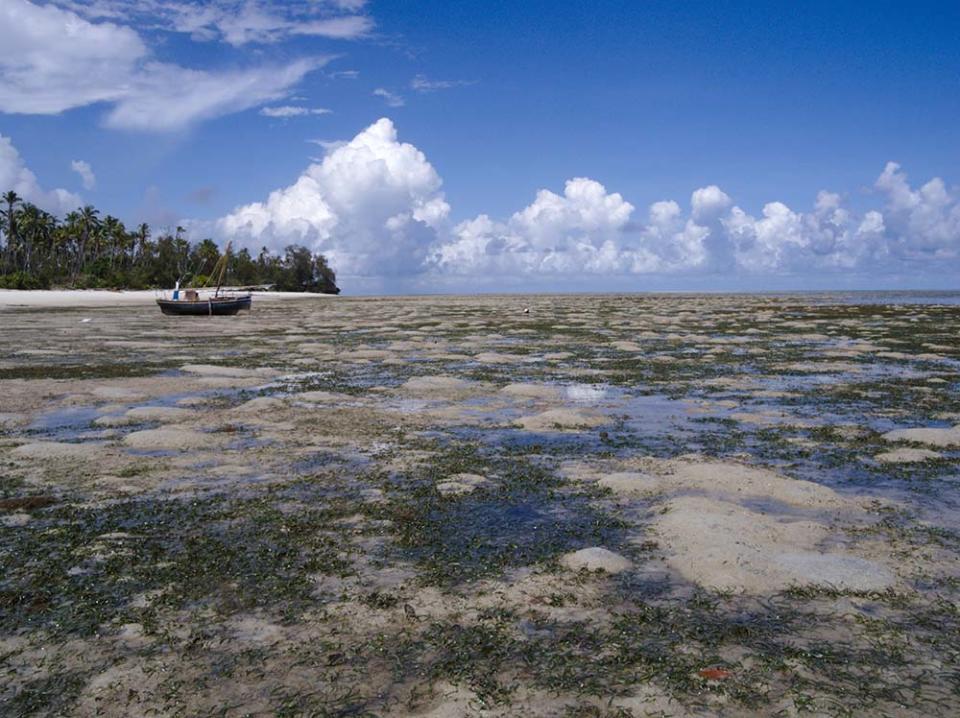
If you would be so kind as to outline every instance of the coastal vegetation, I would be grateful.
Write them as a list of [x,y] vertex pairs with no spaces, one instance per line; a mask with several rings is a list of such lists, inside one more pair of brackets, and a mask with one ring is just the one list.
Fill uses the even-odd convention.
[[[178,226],[173,232],[164,232],[155,237],[145,222],[129,230],[120,219],[88,205],[67,214],[62,220],[19,197],[16,192],[10,191],[0,196],[0,289],[48,289],[52,287],[128,289],[167,288],[175,284],[204,286],[221,255],[220,247],[210,238],[193,244],[183,237],[184,229]],[[268,285],[280,291],[339,293],[334,272],[324,256],[300,245],[290,245],[279,255],[263,248],[255,258],[245,247],[229,257],[225,278],[226,284],[243,286]]]

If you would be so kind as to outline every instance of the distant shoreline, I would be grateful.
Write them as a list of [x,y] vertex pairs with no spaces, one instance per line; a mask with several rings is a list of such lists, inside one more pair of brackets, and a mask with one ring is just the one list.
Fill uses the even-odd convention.
[[[585,296],[692,296],[719,297],[730,296],[783,297],[790,296],[824,300],[845,300],[837,303],[860,304],[892,303],[939,304],[960,305],[960,290],[941,289],[885,290],[815,290],[754,291],[702,290],[668,290],[589,292],[479,292],[470,296],[503,297],[580,295]],[[96,307],[150,305],[159,297],[170,294],[170,290],[62,289],[50,290],[24,290],[0,289],[0,310],[10,308],[43,308]],[[252,291],[259,302],[322,297],[330,298],[338,295],[308,292]],[[359,294],[350,295],[358,299],[385,299],[402,296],[414,299],[436,299],[466,295],[449,293],[393,295]],[[224,288],[230,292],[245,291],[238,288]]]
[[[33,307],[95,307],[149,305],[169,291],[153,290],[113,290],[95,289],[91,290],[75,289],[53,290],[22,290],[0,289],[0,308]],[[259,300],[269,301],[319,297],[331,298],[337,295],[308,292],[292,292],[254,291],[253,296]]]

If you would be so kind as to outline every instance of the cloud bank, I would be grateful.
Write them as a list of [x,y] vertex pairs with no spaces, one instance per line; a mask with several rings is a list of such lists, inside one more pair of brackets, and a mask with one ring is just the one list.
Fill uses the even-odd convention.
[[276,251],[295,241],[326,253],[341,274],[358,277],[405,277],[421,285],[470,286],[488,279],[563,283],[572,278],[651,276],[784,276],[797,273],[892,272],[958,269],[960,254],[960,194],[937,177],[915,190],[898,164],[889,162],[874,184],[873,200],[880,206],[857,213],[844,205],[841,195],[821,190],[808,211],[796,211],[780,201],[769,201],[756,216],[740,207],[715,184],[694,190],[688,201],[658,200],[643,211],[596,180],[580,176],[566,181],[561,194],[542,188],[528,205],[501,220],[484,214],[453,224],[440,177],[420,149],[399,141],[393,123],[384,117],[345,144],[331,144],[323,161],[311,165],[292,185],[272,192],[266,200],[242,206],[216,222],[215,233],[255,249],[265,246]]

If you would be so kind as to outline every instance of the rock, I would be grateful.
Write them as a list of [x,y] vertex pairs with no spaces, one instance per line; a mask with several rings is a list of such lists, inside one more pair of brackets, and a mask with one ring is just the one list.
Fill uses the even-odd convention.
[[874,458],[883,463],[913,463],[942,458],[942,454],[928,449],[903,448],[877,454]]
[[633,565],[631,561],[620,555],[601,547],[590,547],[564,555],[560,560],[561,564],[570,570],[577,571],[584,569],[591,571],[601,570],[611,574],[616,574],[630,569]]
[[890,431],[881,436],[884,440],[893,442],[898,441],[907,441],[925,444],[944,448],[954,446],[960,446],[960,423],[950,428],[913,428]]

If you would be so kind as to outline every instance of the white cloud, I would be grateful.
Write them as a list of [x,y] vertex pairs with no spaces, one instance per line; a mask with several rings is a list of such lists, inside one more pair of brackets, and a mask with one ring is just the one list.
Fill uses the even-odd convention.
[[243,206],[217,221],[214,229],[218,235],[232,238],[244,245],[257,249],[264,245],[276,251],[293,242],[303,243],[326,254],[341,272],[351,275],[411,274],[421,270],[428,249],[437,239],[437,231],[446,220],[449,208],[443,197],[440,178],[422,153],[412,145],[399,142],[392,122],[384,117],[360,133],[349,142],[328,152],[322,161],[311,165],[292,185],[272,192],[266,200]]
[[703,224],[714,220],[732,204],[731,198],[715,184],[695,190],[691,196],[692,219]]
[[188,35],[196,41],[220,40],[236,47],[253,43],[266,44],[277,43],[298,35],[350,40],[365,37],[372,31],[375,22],[367,16],[357,14],[367,3],[356,0],[210,0],[200,3],[183,0],[96,0],[92,2],[78,2],[74,0],[54,0],[55,4],[88,19],[107,19],[138,23],[150,28]]
[[333,111],[323,108],[310,108],[299,106],[288,106],[265,107],[260,109],[259,114],[266,117],[275,118],[286,118],[329,114]]
[[70,168],[80,176],[84,189],[93,190],[96,186],[96,177],[89,163],[82,160],[73,160]]
[[418,74],[411,80],[410,87],[417,92],[422,93],[427,93],[452,88],[472,85],[475,82],[463,80],[433,80],[428,78],[422,74]]
[[247,109],[269,101],[280,99],[308,73],[325,63],[323,59],[303,59],[278,67],[262,67],[251,70],[217,73],[212,73],[156,63],[147,65],[134,92],[119,100],[106,117],[106,125],[116,128],[152,131],[166,131],[182,129],[195,122]]
[[392,121],[383,118],[348,142],[315,141],[326,149],[325,158],[310,166],[292,185],[272,192],[265,201],[244,205],[215,223],[216,235],[233,238],[255,250],[264,245],[276,251],[295,241],[325,253],[344,276],[391,277],[453,289],[478,286],[491,277],[516,287],[569,285],[590,276],[596,279],[648,275],[723,277],[724,281],[769,276],[824,277],[831,273],[860,272],[871,277],[925,264],[944,272],[943,260],[960,260],[960,195],[937,178],[914,190],[896,165],[889,165],[875,184],[886,205],[858,213],[847,207],[842,194],[820,191],[808,211],[798,211],[777,200],[766,203],[757,217],[733,203],[732,198],[714,184],[692,191],[687,208],[672,200],[657,201],[640,213],[622,195],[587,177],[569,179],[560,193],[542,188],[528,205],[502,220],[483,214],[455,224],[450,221],[451,210],[442,193],[440,177],[417,147],[399,142]]
[[220,72],[191,69],[153,60],[146,45],[133,29],[109,22],[91,22],[70,11],[49,5],[41,6],[22,0],[4,0],[0,5],[0,112],[28,114],[52,114],[105,101],[113,106],[105,118],[108,127],[154,131],[181,130],[194,122],[245,109],[281,98],[308,73],[324,65],[330,58],[301,59],[281,65]]
[[957,257],[960,252],[960,192],[948,190],[941,178],[934,178],[918,189],[911,188],[898,163],[888,162],[884,170],[875,183],[875,187],[886,197],[887,203],[884,216],[884,225],[887,236],[892,240],[892,250],[904,258],[915,259],[942,257]]
[[130,91],[127,87],[137,63],[147,55],[147,49],[137,33],[128,28],[109,23],[90,23],[69,12],[50,6],[38,6],[23,0],[5,0],[0,5],[0,110],[13,113],[54,114],[71,108],[103,101],[117,101]]
[[384,88],[377,88],[371,93],[375,96],[383,98],[387,105],[391,107],[401,107],[405,105],[405,101],[403,97],[399,95],[389,91]]
[[0,135],[0,194],[13,190],[24,200],[32,203],[49,212],[60,215],[77,208],[83,203],[79,196],[63,189],[45,190],[41,188],[35,175],[26,166],[10,138]]
[[455,226],[451,239],[435,248],[431,260],[434,267],[444,272],[469,275],[492,271],[510,275],[537,274],[573,275],[578,274],[621,274],[676,271],[701,265],[705,258],[703,240],[707,230],[681,218],[681,210],[674,201],[658,202],[649,207],[649,224],[639,227],[630,222],[635,208],[618,193],[609,193],[603,185],[589,178],[575,178],[566,182],[563,196],[541,189],[532,204],[517,212],[506,222],[497,222],[484,215]]

